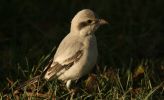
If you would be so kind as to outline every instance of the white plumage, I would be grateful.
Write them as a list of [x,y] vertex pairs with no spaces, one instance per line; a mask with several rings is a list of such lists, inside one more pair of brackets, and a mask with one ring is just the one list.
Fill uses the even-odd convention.
[[107,23],[105,20],[97,18],[97,17],[93,11],[89,9],[86,9],[79,11],[72,20],[71,24],[70,33],[63,39],[58,48],[54,56],[53,62],[48,65],[43,72],[44,74],[37,76],[30,80],[29,80],[19,87],[21,88],[25,86],[26,84],[31,83],[37,82],[41,78],[46,79],[47,81],[57,78],[60,80],[65,81],[68,83],[66,84],[67,88],[69,88],[72,80],[77,80],[83,76],[89,73],[96,63],[98,54],[96,37],[95,37],[94,33],[98,28],[100,25],[107,24]]
[[50,80],[56,77],[60,80],[67,81],[67,86],[69,89],[69,86],[72,80],[76,80],[89,73],[96,63],[98,54],[96,37],[95,37],[94,33],[100,25],[104,24],[108,24],[107,23],[105,20],[97,18],[94,12],[89,9],[86,9],[79,11],[72,20],[71,25],[70,33],[64,38],[60,44],[54,57],[53,62],[50,67],[47,71],[44,77],[46,80]]

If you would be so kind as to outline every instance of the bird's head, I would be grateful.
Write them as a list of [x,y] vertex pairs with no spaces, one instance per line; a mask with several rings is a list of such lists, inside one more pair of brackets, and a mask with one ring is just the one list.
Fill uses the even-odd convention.
[[85,9],[80,11],[74,16],[73,20],[72,18],[71,27],[71,33],[75,34],[79,34],[83,36],[92,35],[99,27],[100,26],[106,24],[108,24],[108,22],[103,19],[99,19],[93,11],[89,9]]

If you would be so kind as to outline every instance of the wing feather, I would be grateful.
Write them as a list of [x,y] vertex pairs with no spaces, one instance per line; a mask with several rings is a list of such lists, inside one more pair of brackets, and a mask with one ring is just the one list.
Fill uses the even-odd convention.
[[81,43],[78,39],[78,37],[74,36],[75,37],[71,36],[71,38],[69,34],[68,34],[61,43],[58,48],[54,57],[53,63],[52,63],[50,68],[48,68],[46,73],[45,75],[45,79],[50,80],[56,76],[57,77],[64,73],[66,69],[67,71],[71,66],[78,61],[79,61],[83,54],[83,46],[82,41]]

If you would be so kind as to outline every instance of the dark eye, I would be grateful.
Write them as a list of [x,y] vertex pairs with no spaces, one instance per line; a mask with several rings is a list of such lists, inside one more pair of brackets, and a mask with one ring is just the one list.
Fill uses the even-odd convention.
[[79,30],[82,28],[87,26],[91,24],[92,22],[93,21],[89,19],[86,21],[84,21],[80,23],[79,24],[78,26]]
[[87,24],[88,22],[89,24],[92,23],[92,20],[88,19],[90,20],[87,20]]

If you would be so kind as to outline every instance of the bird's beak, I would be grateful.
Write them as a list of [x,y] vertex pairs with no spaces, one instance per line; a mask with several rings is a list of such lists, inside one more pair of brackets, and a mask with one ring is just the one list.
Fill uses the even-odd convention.
[[109,24],[106,20],[102,19],[99,19],[99,24],[102,25]]

